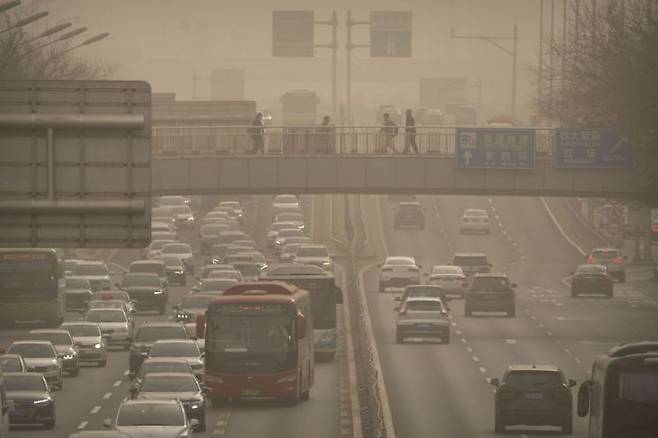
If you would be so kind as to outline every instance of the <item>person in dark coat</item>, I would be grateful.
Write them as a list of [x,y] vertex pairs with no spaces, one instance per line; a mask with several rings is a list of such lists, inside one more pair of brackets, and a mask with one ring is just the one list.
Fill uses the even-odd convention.
[[411,109],[407,109],[406,113],[405,134],[405,147],[403,153],[409,153],[411,149],[417,154],[419,153],[418,148],[416,142],[416,128],[415,119],[413,113]]
[[391,119],[388,113],[383,114],[384,127],[382,127],[380,132],[384,135],[385,149],[384,153],[392,150],[394,154],[397,154],[397,151],[394,145],[394,140],[398,133],[398,127],[396,123]]
[[253,146],[250,152],[251,153],[255,154],[259,153],[264,154],[264,133],[263,114],[260,112],[258,112],[255,117],[249,129],[250,135],[252,138]]

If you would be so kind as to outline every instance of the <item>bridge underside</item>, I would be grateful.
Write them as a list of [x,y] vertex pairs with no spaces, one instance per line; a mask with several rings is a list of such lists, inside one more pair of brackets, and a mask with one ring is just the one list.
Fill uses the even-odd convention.
[[621,169],[556,169],[551,159],[538,159],[534,170],[476,169],[456,169],[454,157],[440,156],[380,156],[288,156],[283,157],[269,156],[201,156],[162,158],[154,158],[152,169],[152,195],[178,194],[271,194],[291,192],[296,193],[390,193],[546,196],[610,197],[655,200],[657,194],[651,178],[637,170]]

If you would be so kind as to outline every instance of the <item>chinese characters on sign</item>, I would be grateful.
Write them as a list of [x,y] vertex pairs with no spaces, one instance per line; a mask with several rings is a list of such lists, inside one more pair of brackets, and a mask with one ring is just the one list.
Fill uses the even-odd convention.
[[456,160],[456,167],[461,168],[523,169],[533,169],[535,162],[535,130],[511,129],[468,128],[470,129],[457,129]]
[[630,149],[631,143],[630,133],[616,130],[557,129],[555,136],[555,152],[556,166],[563,168],[608,168],[633,167],[633,161]]

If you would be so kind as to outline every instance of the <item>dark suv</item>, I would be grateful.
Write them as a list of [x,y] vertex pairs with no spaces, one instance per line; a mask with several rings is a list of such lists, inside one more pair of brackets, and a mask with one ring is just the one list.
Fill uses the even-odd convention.
[[469,277],[477,273],[489,273],[492,266],[485,253],[456,253],[453,258],[453,265],[461,267],[464,274]]
[[417,202],[400,202],[399,206],[395,213],[394,222],[394,228],[397,229],[405,227],[424,229],[425,221],[422,206]]
[[465,296],[465,316],[472,316],[473,311],[497,312],[501,311],[506,312],[509,317],[515,317],[515,290],[516,284],[510,282],[506,275],[502,274],[476,274],[473,278],[469,288]]
[[500,380],[496,378],[491,379],[490,383],[497,387],[495,394],[495,424],[494,428],[496,433],[504,433],[507,425],[560,426],[563,434],[571,434],[573,429],[572,396],[570,388],[575,386],[576,382],[572,379],[566,380],[564,375],[558,367],[549,365],[511,365],[507,369]]
[[148,356],[150,349],[157,340],[168,339],[189,339],[187,333],[183,324],[173,322],[169,323],[147,323],[137,328],[130,348],[129,359],[129,375],[131,379],[134,378],[145,358]]

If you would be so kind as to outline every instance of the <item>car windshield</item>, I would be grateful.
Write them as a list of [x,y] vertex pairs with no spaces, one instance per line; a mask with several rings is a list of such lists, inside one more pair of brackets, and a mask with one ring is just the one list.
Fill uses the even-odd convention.
[[443,310],[441,303],[437,301],[413,301],[411,302],[407,302],[406,308],[408,312],[439,312]]
[[605,266],[599,265],[582,265],[577,268],[577,273],[584,274],[605,274],[607,273],[607,269]]
[[276,222],[272,224],[271,230],[275,232],[277,232],[283,229],[289,228],[295,226],[295,224],[291,222]]
[[161,285],[160,279],[157,275],[149,274],[141,274],[138,273],[134,274],[127,274],[121,283],[121,287],[145,286],[149,286],[160,287]]
[[159,275],[162,273],[163,266],[159,263],[141,263],[137,264],[130,265],[130,273],[153,273]]
[[301,244],[299,243],[290,243],[292,244],[287,244],[283,247],[282,252],[282,253],[295,255],[297,251]]
[[619,252],[617,250],[611,249],[606,249],[604,250],[593,250],[591,255],[595,258],[600,259],[611,259],[615,258],[619,256]]
[[166,254],[188,254],[192,252],[190,246],[187,244],[167,244],[162,248],[162,252]]
[[304,232],[298,229],[283,229],[279,231],[278,236],[280,238],[302,236]]
[[190,296],[182,299],[180,307],[185,308],[207,308],[209,303],[217,297],[211,296]]
[[160,250],[166,244],[171,243],[174,241],[172,240],[153,240],[150,247],[153,250]]
[[151,349],[149,353],[150,357],[191,357],[200,356],[200,350],[195,342],[156,342]]
[[280,204],[294,204],[298,203],[298,200],[296,196],[292,195],[278,195],[274,198],[273,203]]
[[181,261],[180,256],[173,254],[162,254],[164,255],[159,255],[155,258],[164,262],[166,266],[170,267],[181,266],[182,266],[182,262]]
[[65,285],[66,289],[90,289],[90,285],[88,280],[80,278],[67,278],[66,281]]
[[142,365],[140,369],[140,373],[142,376],[151,373],[189,373],[190,371],[189,365],[185,361],[181,360],[171,361],[158,361],[146,360]]
[[471,210],[467,210],[464,212],[464,216],[475,217],[484,217],[488,216],[486,211],[482,210],[473,209]]
[[62,328],[68,330],[72,337],[79,337],[90,336],[88,337],[97,336],[101,336],[100,328],[96,325],[88,324],[73,324],[61,326]]
[[184,412],[178,404],[168,403],[145,403],[141,402],[122,405],[119,410],[116,423],[118,427],[125,426],[155,426],[159,425],[164,426],[183,426],[185,422]]
[[176,325],[174,326],[143,326],[138,329],[135,339],[136,342],[154,342],[161,339],[187,339],[187,335],[183,326],[181,325]]
[[442,289],[438,287],[415,286],[413,287],[408,287],[405,292],[406,297],[442,297]]
[[198,384],[196,378],[190,374],[184,376],[162,375],[157,375],[151,374],[145,376],[144,380],[139,391],[148,392],[198,392],[199,390]]
[[192,211],[190,207],[186,205],[182,205],[184,206],[176,206],[172,207],[173,212],[176,214],[187,214],[191,215],[192,213]]
[[10,346],[8,353],[21,355],[25,358],[51,358],[56,356],[55,352],[50,344],[42,343],[22,343]]
[[77,264],[73,270],[73,274],[79,276],[103,276],[108,275],[108,270],[104,264]]
[[72,344],[72,339],[68,333],[28,333],[25,338],[27,340],[39,340],[48,341],[55,345],[68,345]]
[[126,322],[127,320],[125,313],[119,309],[93,309],[88,312],[86,317],[86,321],[93,322]]
[[261,271],[259,267],[255,264],[251,263],[236,263],[235,266],[243,276],[257,276],[259,275]]
[[507,376],[504,383],[511,386],[527,388],[530,387],[557,386],[563,384],[563,380],[558,372],[552,371],[529,370],[527,371],[512,371]]
[[327,248],[322,246],[316,246],[312,247],[308,246],[300,246],[296,252],[296,257],[322,257],[326,258],[330,256]]
[[386,260],[385,264],[388,265],[412,266],[414,265],[414,261],[412,259],[404,257],[391,257],[387,259]]
[[433,275],[462,275],[463,273],[462,269],[458,266],[434,266],[431,273]]
[[19,357],[14,357],[0,356],[0,369],[4,372],[21,372],[23,371]]
[[87,304],[88,308],[113,308],[124,309],[125,303],[121,301],[117,300],[92,300]]
[[283,212],[277,215],[277,219],[280,221],[299,222],[303,222],[304,218],[303,214],[295,212]]
[[33,374],[25,374],[21,375],[10,375],[5,377],[5,391],[33,391],[46,392],[48,389],[47,385],[44,379],[41,375]]
[[227,278],[235,275],[235,271],[213,271],[210,275],[220,277],[222,278],[210,278],[202,281],[200,287],[199,286],[200,291],[222,291],[238,283],[236,279]]
[[484,266],[488,264],[486,256],[456,256],[453,261],[454,264],[460,266]]
[[93,298],[95,300],[109,300],[114,299],[123,301],[127,303],[130,301],[129,297],[125,291],[103,291],[94,293]]
[[471,285],[472,290],[487,291],[506,291],[510,289],[510,284],[508,279],[504,277],[477,277],[473,280],[472,287]]
[[171,218],[172,214],[172,212],[171,207],[167,206],[163,206],[161,207],[157,207],[152,209],[151,217],[154,218]]

